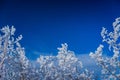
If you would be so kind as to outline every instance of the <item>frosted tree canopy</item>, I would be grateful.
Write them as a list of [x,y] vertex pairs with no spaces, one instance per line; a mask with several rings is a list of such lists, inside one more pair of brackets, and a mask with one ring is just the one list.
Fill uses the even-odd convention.
[[[102,39],[103,39],[95,52],[90,52],[90,57],[95,60],[95,63],[100,67],[100,71],[101,71],[100,75],[96,75],[95,73],[97,72],[93,71],[89,71],[88,69],[84,68],[84,66],[80,60],[73,51],[69,50],[68,45],[67,43],[61,44],[61,47],[58,48],[58,52],[56,56],[51,55],[47,56],[41,55],[40,56],[33,64],[25,55],[25,51],[24,47],[22,47],[19,41],[22,39],[22,35],[20,35],[17,37],[15,37],[15,32],[16,30],[14,26],[10,27],[11,26],[5,26],[1,29],[0,30],[0,80],[120,80],[120,18],[117,18],[113,24],[113,31],[109,33],[107,29],[103,27],[101,33]],[[104,46],[105,48],[104,43],[107,43],[109,47],[108,48],[109,51],[113,53],[113,55],[111,56],[103,56],[104,54]]]

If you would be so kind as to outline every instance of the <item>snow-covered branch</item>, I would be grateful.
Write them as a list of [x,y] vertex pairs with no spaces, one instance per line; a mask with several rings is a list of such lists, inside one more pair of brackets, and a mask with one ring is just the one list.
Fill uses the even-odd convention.
[[86,69],[85,71],[83,68],[82,63],[75,55],[73,51],[68,50],[68,46],[66,43],[61,45],[63,46],[60,48],[58,48],[59,52],[58,50],[58,55],[56,56],[39,56],[41,57],[36,60],[40,63],[40,72],[42,72],[43,78],[42,76],[43,80],[92,80],[93,78],[92,72],[90,72]]
[[113,52],[113,56],[111,57],[103,57],[103,45],[100,45],[94,53],[92,51],[90,54],[91,58],[94,58],[96,60],[97,64],[101,66],[102,68],[101,73],[102,71],[103,76],[100,78],[103,78],[105,80],[112,80],[110,79],[115,80],[119,80],[120,78],[120,41],[119,43],[120,39],[119,41],[120,37],[120,18],[118,18],[114,21],[116,22],[113,22],[113,32],[108,32],[108,30],[105,30],[107,29],[103,27],[101,33],[102,39],[103,37],[103,42],[106,42],[109,46],[109,50]]

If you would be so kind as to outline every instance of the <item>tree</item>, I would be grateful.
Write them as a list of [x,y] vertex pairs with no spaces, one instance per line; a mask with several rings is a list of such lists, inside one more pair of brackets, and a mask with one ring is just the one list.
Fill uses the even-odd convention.
[[[21,35],[16,38],[14,34],[16,30],[14,27],[12,27],[6,26],[1,29],[0,30],[1,31],[0,34],[0,80],[97,80],[94,74],[83,67],[82,62],[76,56],[74,52],[69,50],[68,49],[68,45],[65,43],[61,45],[63,47],[58,48],[58,54],[55,56],[43,56],[41,55],[32,65],[32,62],[28,60],[26,56],[25,55],[25,51],[24,47],[22,47],[19,41],[22,39],[22,35]],[[101,74],[103,75],[100,75],[102,80],[120,80],[120,18],[117,18],[113,24],[113,32],[109,32],[103,26],[101,33],[102,39],[103,37],[103,42],[106,42],[109,46],[109,51],[113,53],[113,55],[111,56],[102,56],[104,55],[103,52],[104,45],[102,44],[100,44],[96,51],[89,54],[91,58],[95,59],[96,63],[101,67]]]
[[116,22],[113,22],[113,32],[109,32],[108,34],[108,30],[105,30],[107,29],[103,27],[102,32],[101,30],[101,35],[103,39],[103,42],[106,42],[109,46],[109,50],[113,52],[113,56],[111,57],[103,57],[103,49],[104,47],[101,43],[100,45],[94,53],[92,51],[90,54],[91,57],[95,59],[98,65],[102,67],[101,73],[104,75],[100,78],[103,78],[105,80],[120,80],[120,41],[119,43],[120,39],[120,18],[118,18],[114,21]]
[[1,79],[4,80],[26,80],[28,79],[23,79],[26,77],[22,77],[25,75],[26,71],[27,68],[29,64],[29,60],[27,59],[25,55],[24,48],[22,48],[19,42],[22,38],[22,35],[21,35],[17,38],[15,40],[14,35],[16,29],[12,26],[11,28],[8,26],[6,26],[1,29],[0,40],[0,65]]
[[58,50],[58,55],[56,56],[39,56],[41,57],[36,60],[40,63],[40,71],[42,74],[42,80],[89,80],[93,79],[93,77],[92,73],[91,73],[86,69],[87,70],[83,70],[82,62],[76,57],[73,51],[68,50],[68,45],[65,43],[64,45],[63,43],[61,48],[58,48],[59,52]]

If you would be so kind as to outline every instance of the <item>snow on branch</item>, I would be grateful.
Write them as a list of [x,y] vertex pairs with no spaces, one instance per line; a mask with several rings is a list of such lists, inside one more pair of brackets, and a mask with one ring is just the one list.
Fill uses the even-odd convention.
[[42,72],[42,77],[43,75],[42,79],[45,80],[91,80],[93,79],[93,75],[92,75],[93,73],[88,71],[87,68],[85,71],[83,68],[82,63],[75,55],[73,51],[68,50],[68,46],[65,42],[65,44],[60,44],[63,46],[60,48],[58,48],[59,52],[58,50],[58,55],[56,56],[39,56],[41,57],[36,60],[40,63],[40,72]]
[[119,80],[120,78],[120,41],[119,43],[120,39],[119,41],[120,37],[120,18],[118,18],[114,21],[116,22],[113,22],[113,32],[108,32],[108,31],[107,29],[103,27],[101,33],[102,39],[103,37],[103,42],[106,42],[109,46],[109,50],[111,51],[112,49],[113,55],[112,57],[103,57],[103,45],[100,45],[95,52],[91,52],[90,54],[91,58],[94,58],[98,65],[102,67],[102,70],[101,71],[103,75],[101,78],[103,78],[105,80]]
[[[27,59],[27,58],[25,55],[25,48],[21,46],[20,41],[21,39],[22,41],[22,35],[18,36],[16,39],[15,34],[16,28],[15,30],[14,26],[11,27],[7,26],[6,26],[1,29],[0,30],[0,80],[98,80],[94,74],[94,73],[89,71],[89,70],[84,68],[84,66],[80,60],[76,56],[74,52],[68,49],[68,47],[67,43],[61,44],[61,46],[62,47],[58,48],[58,54],[55,56],[46,56],[40,55],[40,57],[36,60],[38,61],[33,61],[33,62]],[[103,42],[107,43],[109,46],[109,50],[114,54],[110,57],[106,56],[103,56],[104,54],[103,48],[106,47],[102,44],[100,44],[95,52],[90,52],[89,56],[95,60],[97,65],[101,67],[101,74],[102,74],[100,78],[103,80],[120,80],[120,37],[120,18],[117,18],[113,24],[113,31],[109,33],[107,29],[103,27],[101,33],[102,39],[103,37]]]

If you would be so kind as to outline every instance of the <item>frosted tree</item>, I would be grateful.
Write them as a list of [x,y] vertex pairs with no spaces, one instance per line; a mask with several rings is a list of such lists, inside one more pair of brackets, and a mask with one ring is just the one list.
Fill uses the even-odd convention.
[[100,44],[100,45],[94,53],[92,51],[90,54],[91,57],[95,59],[98,65],[102,67],[101,73],[104,75],[100,78],[103,78],[105,80],[120,80],[120,18],[118,18],[114,21],[116,22],[113,22],[113,32],[108,32],[108,30],[105,30],[107,29],[103,27],[102,32],[101,30],[101,35],[103,39],[103,42],[106,42],[109,46],[110,53],[111,52],[113,52],[113,56],[111,57],[103,57],[103,51],[104,45]]
[[58,48],[59,51],[57,56],[39,56],[41,57],[36,60],[40,63],[40,71],[42,74],[41,79],[44,80],[89,80],[93,79],[94,80],[93,77],[92,73],[91,73],[86,69],[87,70],[83,70],[82,62],[76,57],[73,51],[68,50],[68,45],[66,43],[61,45],[63,46],[60,48]]
[[[40,68],[38,69],[40,69],[39,73],[40,71],[40,76],[41,80],[52,80],[53,79],[54,80],[56,76],[55,76],[57,72],[58,67],[59,68],[56,64],[55,66],[55,56],[39,56],[41,57],[36,60],[40,63]],[[57,62],[57,61],[56,60],[56,62]]]
[[[12,26],[13,27],[6,26],[1,29],[0,28],[1,33],[0,34],[0,80],[81,80],[79,79],[86,80],[91,80],[93,77],[92,73],[91,73],[87,70],[88,69],[84,70],[81,62],[75,55],[73,51],[68,50],[68,46],[66,43],[61,45],[63,46],[60,48],[58,48],[59,51],[57,56],[39,56],[41,57],[37,59],[38,62],[38,63],[37,62],[34,67],[25,55],[25,51],[24,49],[19,42],[22,38],[22,35],[21,35],[16,38],[14,34],[16,29]],[[40,67],[36,66],[38,65],[39,62]]]
[[24,48],[22,48],[19,42],[22,38],[22,35],[21,35],[17,38],[15,40],[14,35],[16,29],[12,26],[11,28],[8,26],[3,27],[0,31],[1,31],[0,38],[0,72],[1,80],[17,80],[15,79],[20,80],[28,80],[24,77],[26,77],[25,75],[27,68],[29,64],[29,62],[25,55]]
[[57,57],[58,59],[58,63],[60,70],[61,68],[61,73],[59,73],[63,75],[60,77],[63,77],[67,80],[68,79],[71,80],[69,79],[74,80],[79,80],[80,79],[85,80],[89,80],[93,77],[91,73],[88,73],[90,72],[86,69],[87,70],[83,70],[83,66],[81,61],[76,57],[74,52],[69,50],[68,49],[68,45],[65,43],[66,44],[62,44],[62,47],[57,49],[59,50]]

